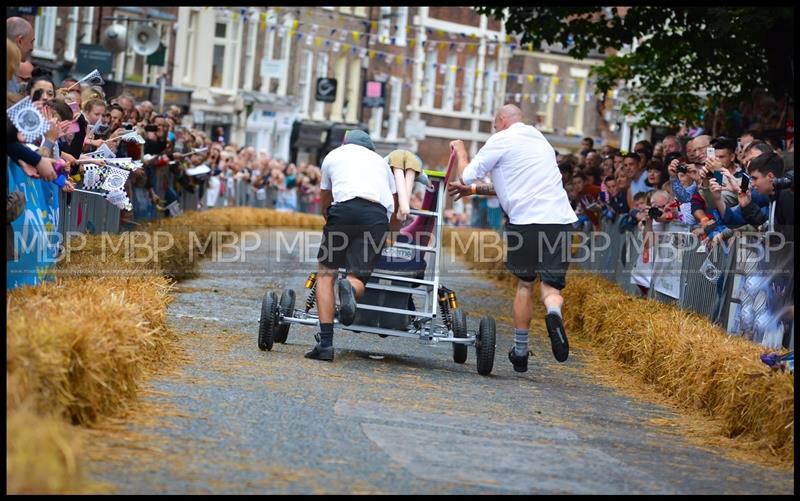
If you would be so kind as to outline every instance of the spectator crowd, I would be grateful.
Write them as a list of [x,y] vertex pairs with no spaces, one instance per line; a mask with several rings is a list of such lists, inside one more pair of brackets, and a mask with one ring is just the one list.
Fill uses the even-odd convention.
[[[69,203],[74,191],[81,188],[87,165],[105,163],[92,155],[103,149],[116,157],[141,161],[141,168],[132,169],[123,186],[131,205],[120,211],[120,229],[131,229],[135,224],[177,213],[171,209],[187,193],[195,194],[196,207],[182,207],[189,210],[232,205],[245,205],[319,213],[319,189],[321,174],[319,166],[303,163],[299,165],[274,157],[267,152],[225,141],[224,134],[216,131],[212,134],[182,124],[183,112],[177,105],[160,112],[150,101],[137,102],[132,95],[106,96],[101,78],[77,78],[68,76],[56,84],[49,71],[32,66],[29,57],[33,47],[34,29],[28,21],[17,17],[7,18],[7,107],[27,105],[26,97],[50,125],[46,133],[31,137],[24,136],[7,116],[7,140],[8,158],[14,162],[30,177],[57,184]],[[11,254],[13,239],[11,221],[22,214],[26,202],[21,191],[7,192],[8,248]]]

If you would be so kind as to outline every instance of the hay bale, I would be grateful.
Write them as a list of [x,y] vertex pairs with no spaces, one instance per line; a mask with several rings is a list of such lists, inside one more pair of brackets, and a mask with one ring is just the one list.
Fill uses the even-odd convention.
[[87,486],[87,480],[78,460],[80,453],[80,439],[73,432],[70,426],[57,417],[43,416],[31,410],[23,410],[7,414],[7,494],[46,494],[75,493],[84,491]]
[[[751,452],[767,450],[783,465],[792,464],[794,457],[794,380],[792,375],[769,371],[758,359],[764,348],[747,341],[731,336],[705,318],[674,306],[628,295],[621,288],[597,275],[571,269],[563,295],[565,302],[564,314],[565,325],[571,336],[588,340],[605,356],[622,364],[640,383],[655,386],[668,402],[685,411],[699,412],[722,424],[717,432],[728,438],[735,438],[742,449]],[[515,277],[506,271],[502,262],[476,262],[478,239],[469,239],[469,232],[484,233],[478,230],[446,228],[444,242],[473,269],[480,270],[507,288],[516,282]],[[461,242],[471,242],[465,248],[453,244],[453,235],[458,235]]]

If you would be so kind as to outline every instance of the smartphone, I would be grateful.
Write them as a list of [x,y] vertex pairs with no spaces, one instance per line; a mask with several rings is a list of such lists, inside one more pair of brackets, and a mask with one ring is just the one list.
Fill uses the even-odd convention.
[[69,102],[68,104],[73,113],[77,113],[78,112],[80,107],[77,101],[72,101],[74,102]]
[[715,148],[713,147],[708,147],[706,151],[706,157],[711,159],[716,158],[715,153]]
[[714,171],[712,174],[715,181],[721,186],[723,185],[723,175],[721,171]]
[[750,178],[746,175],[741,177],[740,192],[742,193],[746,193],[749,187]]
[[76,133],[80,131],[80,126],[77,120],[70,121],[70,125],[68,129],[67,128],[67,133]]
[[146,125],[144,128],[145,132],[157,132],[158,130],[158,126],[156,125]]

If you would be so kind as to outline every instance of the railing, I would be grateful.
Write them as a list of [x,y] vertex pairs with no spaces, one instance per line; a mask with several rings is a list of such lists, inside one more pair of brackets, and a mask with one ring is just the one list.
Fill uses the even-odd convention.
[[[709,252],[700,239],[692,235],[687,225],[668,223],[661,231],[655,232],[649,260],[652,267],[652,278],[649,283],[648,297],[663,303],[672,304],[706,317],[733,335],[754,332],[753,341],[775,348],[783,346],[793,350],[793,244],[776,233],[742,233]],[[631,281],[635,266],[644,247],[641,232],[620,232],[619,220],[614,222],[604,219],[599,232],[591,232],[591,226],[582,226],[578,231],[588,243],[590,259],[577,261],[578,266],[616,283],[631,294],[641,295],[641,290]]]

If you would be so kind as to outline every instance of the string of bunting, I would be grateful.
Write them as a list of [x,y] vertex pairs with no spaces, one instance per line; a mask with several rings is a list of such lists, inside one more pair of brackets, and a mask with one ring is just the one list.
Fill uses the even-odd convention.
[[[329,52],[350,54],[385,62],[389,64],[404,65],[407,69],[421,61],[416,59],[399,54],[353,45],[346,41],[346,32],[340,32],[342,36],[337,39],[319,35],[313,32],[305,33],[291,30],[285,31],[286,27],[281,27],[278,34],[281,38],[287,35],[309,46],[313,45]],[[526,81],[530,83],[540,84],[543,80],[548,83],[551,78],[557,87],[562,79],[558,77],[552,77],[548,75],[505,72],[490,72],[492,80],[497,78],[508,81],[515,82],[520,85],[524,85]],[[448,70],[452,73],[466,73],[467,78],[479,78],[485,73],[478,69],[468,73],[462,66],[436,62],[432,63],[433,69],[441,74],[446,74]],[[566,83],[570,84],[574,81],[580,83],[581,78],[569,78]],[[609,97],[616,99],[616,92],[609,91]],[[594,81],[590,79],[586,79],[587,86],[591,86]],[[334,28],[332,35],[337,33]],[[562,92],[562,94],[569,94],[569,92]]]
[[[452,32],[439,29],[425,28],[427,36],[447,37],[450,41],[440,40],[429,41],[407,36],[417,29],[407,25],[403,30],[399,24],[389,25],[394,31],[394,36],[379,37],[376,32],[380,26],[379,21],[356,21],[364,25],[364,31],[337,28],[317,23],[304,22],[285,14],[283,21],[278,20],[276,16],[269,20],[267,12],[249,11],[245,8],[215,7],[218,11],[227,13],[233,22],[254,23],[258,20],[259,31],[263,31],[268,28],[274,31],[285,25],[287,20],[291,19],[291,29],[296,30],[304,26],[313,26],[315,30],[320,28],[334,32],[339,31],[352,38],[355,43],[363,37],[369,37],[371,45],[377,42],[387,45],[398,46],[408,46],[413,49],[417,43],[421,43],[423,47],[437,43],[440,49],[445,47],[465,49],[474,52],[482,43],[478,35],[464,32]],[[500,36],[496,34],[486,36],[487,49],[494,50],[501,44],[512,50],[516,49],[534,51],[534,43],[521,43],[522,34]],[[282,12],[283,8],[279,7],[273,7],[276,13]],[[400,31],[405,31],[405,37],[398,36]],[[314,14],[309,10],[305,14],[310,17]]]
[[[349,54],[397,65],[404,65],[405,72],[415,64],[427,64],[426,60],[357,45],[364,38],[370,46],[376,45],[380,38],[377,33],[337,28],[285,17],[283,22],[278,22],[277,15],[269,18],[266,12],[248,11],[242,8],[238,10],[227,7],[214,7],[219,11],[230,13],[234,21],[241,19],[245,22],[255,22],[257,18],[261,32],[268,28],[276,33],[279,38],[288,37],[308,46],[315,46],[328,52]],[[449,36],[449,40],[423,40],[420,45],[428,51],[449,51],[474,53],[476,47],[481,44],[476,35],[472,34],[448,32],[426,28],[427,35]],[[506,72],[489,72],[493,82],[498,78],[505,81],[507,85],[515,82],[523,87],[526,82],[538,85],[543,82],[548,86],[551,80],[558,87],[562,78],[547,75]],[[496,54],[497,45],[506,44],[512,50],[518,48],[534,51],[534,44],[523,44],[519,42],[520,35],[514,36],[508,34],[502,42],[496,34],[495,41],[487,41],[487,54],[491,56]],[[464,73],[466,78],[480,78],[483,74],[478,68],[469,73],[461,66],[436,62],[431,65],[439,74],[454,73]],[[539,100],[547,102],[549,93],[540,93],[542,97],[537,97],[537,93],[521,93],[509,93],[513,99],[519,94],[518,102],[526,101],[535,102]],[[560,102],[566,97],[571,102],[577,102],[577,93],[556,87],[555,102]],[[398,41],[398,37],[386,37],[380,42],[396,46]],[[378,21],[358,21],[375,31],[378,26]],[[607,91],[607,97],[614,100],[618,99],[618,89]],[[408,47],[414,49],[418,39],[406,37]],[[580,86],[581,78],[569,78],[567,82],[570,88],[575,80]],[[587,103],[594,98],[594,92],[586,92],[585,97]],[[593,84],[593,79],[586,79],[587,89]],[[275,13],[280,13],[284,8],[274,6]],[[412,28],[408,25],[405,32],[410,33]],[[307,17],[313,15],[311,11],[307,11]],[[396,31],[400,27],[393,25]],[[291,23],[284,22],[290,19]]]

